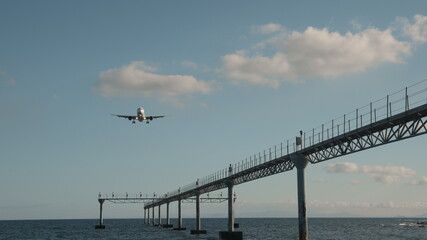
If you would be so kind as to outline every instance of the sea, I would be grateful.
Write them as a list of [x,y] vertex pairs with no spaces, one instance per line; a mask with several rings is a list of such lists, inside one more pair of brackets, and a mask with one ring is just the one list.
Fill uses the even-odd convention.
[[[227,219],[217,218],[202,219],[202,229],[207,230],[207,234],[199,235],[191,235],[190,230],[195,228],[195,219],[183,219],[183,226],[188,230],[178,231],[144,224],[142,219],[104,219],[105,229],[94,229],[99,220],[28,220],[0,221],[0,239],[33,239],[37,240],[60,239],[142,239],[146,240],[157,239],[177,240],[192,239],[196,240],[207,239],[219,239],[219,231],[227,231]],[[394,239],[398,240],[405,239],[415,240],[420,239],[427,240],[427,219],[393,218],[309,218],[308,223],[309,239],[328,240],[339,240],[348,239],[361,240]],[[235,220],[240,226],[234,230],[243,232],[243,239],[267,240],[272,239],[298,239],[298,219],[294,218],[243,218]],[[171,224],[177,225],[177,219],[171,219]]]

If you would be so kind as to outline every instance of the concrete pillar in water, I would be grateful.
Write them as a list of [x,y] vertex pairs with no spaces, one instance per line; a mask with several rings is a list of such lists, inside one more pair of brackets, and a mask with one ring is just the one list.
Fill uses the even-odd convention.
[[[240,231],[234,231],[234,221],[235,223],[234,211],[233,204],[234,206],[233,191],[234,182],[230,179],[227,179],[225,182],[227,186],[228,190],[228,231],[220,231],[219,234],[219,239],[222,240],[241,240],[243,239],[242,232]],[[232,165],[230,165],[229,170],[229,176],[233,175],[232,174]]]
[[191,230],[190,233],[193,234],[205,234],[208,232],[205,230],[201,230],[201,226],[200,209],[200,193],[197,193],[196,196],[196,230]]
[[228,230],[229,232],[233,232],[234,230],[234,217],[233,200],[233,182],[229,181],[228,183],[227,181],[228,193]]
[[308,159],[304,156],[296,154],[292,155],[291,154],[291,159],[296,167],[297,169],[297,176],[298,198],[298,207],[299,229],[299,239],[302,240],[307,240],[308,238],[308,226],[306,212],[306,207],[305,184],[305,169],[308,163]]
[[146,209],[144,207],[144,224],[146,224]]
[[196,197],[196,229],[197,231],[201,230],[201,226],[200,209],[200,194],[197,194]]
[[97,225],[96,224],[95,229],[105,229],[105,225],[103,225],[103,204],[105,200],[106,199],[98,199],[98,200],[100,204],[100,214],[99,225]]
[[182,225],[182,218],[181,199],[179,199],[178,202],[178,226],[177,228],[173,228],[173,230],[186,230],[186,228],[183,228]]
[[169,209],[169,202],[167,202],[166,207],[166,224],[169,225],[170,225]]
[[148,217],[147,215],[148,221],[148,225],[152,224],[149,222],[151,222],[150,215],[150,209],[149,208],[145,209],[147,210],[147,213]]
[[161,205],[159,205],[158,208],[158,226],[161,226]]
[[152,210],[152,223],[154,227],[155,223],[155,215],[154,210],[155,210],[153,205]]
[[171,228],[174,226],[170,224],[169,208],[169,204],[171,203],[167,202],[166,205],[166,224],[163,225],[164,228]]
[[166,224],[170,224],[171,222],[171,220],[169,218],[169,203],[166,203]]

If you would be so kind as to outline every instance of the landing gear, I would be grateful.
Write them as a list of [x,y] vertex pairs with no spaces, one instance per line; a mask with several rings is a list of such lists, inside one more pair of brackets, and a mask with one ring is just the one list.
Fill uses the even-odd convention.
[[132,123],[135,124],[135,121],[133,119]]

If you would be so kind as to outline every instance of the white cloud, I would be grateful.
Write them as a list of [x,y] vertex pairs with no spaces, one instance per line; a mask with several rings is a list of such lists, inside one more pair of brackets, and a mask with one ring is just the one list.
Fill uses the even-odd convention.
[[421,179],[417,181],[415,180],[409,183],[412,185],[422,186],[426,186],[427,184],[427,177],[422,177]]
[[398,183],[401,178],[405,178],[410,177],[416,174],[415,170],[401,166],[384,166],[372,165],[358,166],[357,164],[345,162],[340,162],[342,163],[329,164],[326,170],[329,173],[349,173],[356,174],[354,173],[362,174],[378,182],[390,184],[391,183]]
[[140,61],[136,61],[117,69],[111,69],[100,73],[98,81],[95,87],[98,92],[103,96],[113,96],[117,95],[126,96],[133,96],[156,97],[163,99],[170,98],[174,98],[181,95],[186,95],[194,93],[200,93],[205,94],[211,92],[213,89],[213,82],[209,82],[198,80],[194,77],[189,75],[164,75],[153,73],[156,69]]
[[[256,52],[251,54],[249,50],[243,50],[222,56],[222,73],[234,83],[247,83],[277,88],[281,82],[298,82],[307,77],[314,77],[333,78],[344,74],[362,72],[383,63],[402,63],[405,57],[411,55],[412,43],[398,40],[394,36],[391,28],[381,30],[374,28],[369,28],[355,33],[349,32],[342,34],[338,32],[331,31],[326,28],[321,29],[312,27],[308,27],[304,32],[295,31],[287,33],[280,31],[269,39],[256,43],[252,49]],[[416,24],[408,25],[408,31],[421,40],[426,36],[425,25],[425,16],[416,15]],[[267,33],[269,28],[273,32],[274,24],[253,27],[252,32]],[[273,48],[274,52],[270,56],[260,53],[259,49]]]
[[256,85],[264,85],[272,87],[279,87],[280,77],[288,74],[290,66],[289,65],[285,55],[278,53],[274,57],[270,58],[262,56],[246,57],[244,52],[236,52],[236,53],[227,55],[222,58],[223,65],[223,70],[225,74],[232,82],[237,83],[240,81],[244,81]]
[[399,18],[398,21],[404,26],[402,26],[404,34],[408,36],[415,42],[422,43],[427,41],[427,16],[419,15],[415,15],[413,18],[415,23],[411,24],[408,19],[404,18]]
[[279,31],[283,28],[282,27],[280,24],[270,23],[269,24],[254,26],[251,27],[251,29],[252,33],[259,34],[271,34]]
[[402,177],[406,178],[414,175],[417,173],[413,170],[402,166],[361,166],[360,169],[361,173],[365,174],[376,181],[384,183],[395,183],[399,182],[400,178]]
[[359,168],[357,164],[346,162],[339,162],[341,163],[332,164],[328,165],[327,170],[328,173],[357,173]]
[[410,47],[408,43],[398,41],[392,35],[389,29],[382,31],[375,29],[368,29],[362,32],[355,34],[349,32],[343,35],[337,32],[331,32],[326,29],[318,29],[310,27],[304,33],[293,32],[283,44],[283,50],[287,50],[287,54],[295,76],[310,76],[333,77],[346,73],[363,71],[379,63],[386,62],[396,63],[401,62],[401,57],[410,53]]

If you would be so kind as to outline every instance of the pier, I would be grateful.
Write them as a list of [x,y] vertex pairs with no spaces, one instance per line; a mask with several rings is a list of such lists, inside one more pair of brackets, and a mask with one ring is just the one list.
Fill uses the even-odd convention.
[[[182,212],[181,203],[195,203],[198,205],[199,213],[199,222],[192,234],[205,234],[206,231],[200,229],[201,225],[200,212],[200,204],[211,203],[221,203],[230,199],[228,198],[222,197],[222,193],[219,197],[210,197],[209,195],[206,197],[192,197],[184,199],[177,201],[178,205],[178,226],[174,229],[172,224],[171,226],[170,219],[170,210],[169,206],[170,202],[166,203],[166,223],[162,225],[161,210],[160,204],[157,208],[158,213],[155,219],[155,207],[148,207],[149,203],[166,198],[167,194],[163,197],[159,197],[154,194],[153,197],[144,196],[141,194],[137,195],[134,197],[130,197],[127,193],[124,197],[114,194],[102,196],[100,192],[98,196],[98,201],[100,205],[100,211],[99,224],[95,226],[95,229],[105,229],[105,225],[103,223],[103,206],[105,202],[117,203],[126,204],[128,203],[145,204],[144,209],[144,224],[146,224],[166,228],[173,228],[173,230],[187,230],[182,224]],[[236,202],[236,194],[234,193],[232,198],[232,202]],[[150,210],[152,214],[150,219]]]
[[[235,231],[234,214],[234,186],[295,169],[297,173],[298,219],[298,231],[299,239],[303,240],[308,239],[308,231],[307,212],[305,192],[305,169],[310,165],[391,143],[427,134],[427,80],[418,83],[366,105],[320,126],[306,131],[300,131],[296,137],[257,153],[243,160],[230,165],[212,174],[198,179],[194,182],[170,192],[159,198],[140,199],[144,204],[144,223],[150,224],[149,216],[147,223],[145,217],[151,208],[154,225],[154,208],[158,208],[159,224],[160,226],[160,208],[165,205],[169,217],[169,203],[178,202],[179,225],[177,229],[182,230],[181,207],[181,201],[194,201],[196,205],[196,224],[195,229],[191,230],[191,234],[202,234],[206,232],[201,229],[201,209],[200,205],[203,201],[202,194],[222,189],[227,189],[227,197],[220,200],[227,201],[228,224],[226,231],[219,232],[219,239],[243,239],[243,232]],[[112,199],[104,198],[99,198],[100,208],[100,226],[102,226],[102,206],[104,201]],[[166,225],[171,224],[167,216]]]

